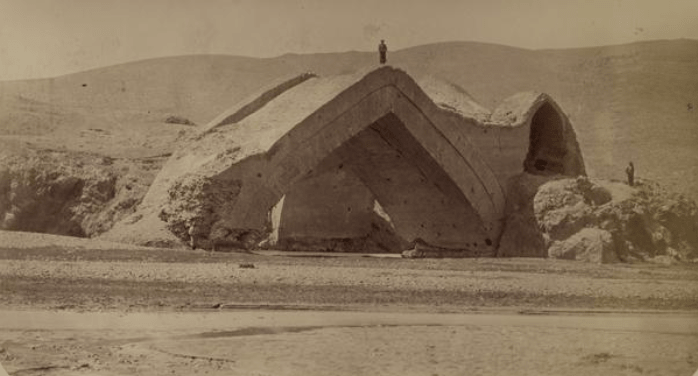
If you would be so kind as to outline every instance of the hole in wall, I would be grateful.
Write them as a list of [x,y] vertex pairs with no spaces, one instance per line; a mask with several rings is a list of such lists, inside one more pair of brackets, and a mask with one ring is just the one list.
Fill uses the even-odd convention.
[[564,158],[567,152],[564,140],[564,125],[562,117],[554,107],[549,103],[544,103],[536,112],[531,121],[529,139],[529,150],[524,165],[524,170],[529,173],[536,174],[564,174]]

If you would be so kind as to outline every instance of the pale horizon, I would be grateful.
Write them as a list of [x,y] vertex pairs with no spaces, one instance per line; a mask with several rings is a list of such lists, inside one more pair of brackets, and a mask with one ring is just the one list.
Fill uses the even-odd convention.
[[114,1],[64,0],[59,2],[47,0],[0,0],[0,81],[53,77],[103,67],[147,59],[186,55],[213,54],[268,58],[291,54],[328,53],[353,51],[372,52],[381,38],[385,39],[392,51],[429,44],[448,42],[470,42],[495,44],[532,50],[582,48],[662,40],[698,40],[698,0],[667,0],[658,5],[652,0],[619,0],[611,3],[601,0],[559,2],[550,0],[528,0],[513,4],[503,1],[474,0],[467,3],[455,0],[431,1],[382,1],[375,4],[364,0],[355,2],[308,0],[290,1],[270,0],[257,2],[228,0],[193,1],[187,0]]

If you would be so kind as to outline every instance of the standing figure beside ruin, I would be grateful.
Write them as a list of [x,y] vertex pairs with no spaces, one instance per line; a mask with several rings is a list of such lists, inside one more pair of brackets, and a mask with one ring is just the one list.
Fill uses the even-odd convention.
[[198,244],[198,237],[200,236],[201,232],[200,226],[199,226],[195,220],[191,220],[188,224],[188,233],[190,240],[190,247],[193,251],[197,248]]
[[379,58],[380,64],[385,64],[387,60],[386,55],[387,57],[387,46],[384,42],[382,39],[378,47],[378,48],[380,59]]
[[625,171],[627,176],[629,186],[634,186],[634,166],[632,160],[627,167]]

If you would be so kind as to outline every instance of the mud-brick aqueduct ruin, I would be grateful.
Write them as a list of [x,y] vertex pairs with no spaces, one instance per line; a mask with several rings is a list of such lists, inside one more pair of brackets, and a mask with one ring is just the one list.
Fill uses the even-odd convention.
[[307,73],[279,83],[227,111],[202,129],[186,146],[174,154],[157,177],[135,215],[112,229],[140,244],[176,237],[181,244],[188,241],[192,223],[202,248],[227,247],[262,247],[291,250],[383,252],[399,253],[417,244],[466,256],[495,256],[506,223],[509,180],[522,174],[584,176],[584,163],[572,125],[557,104],[544,93],[521,93],[508,98],[494,112],[477,105],[462,88],[433,78],[416,79],[401,70],[387,66],[367,72],[324,78]]

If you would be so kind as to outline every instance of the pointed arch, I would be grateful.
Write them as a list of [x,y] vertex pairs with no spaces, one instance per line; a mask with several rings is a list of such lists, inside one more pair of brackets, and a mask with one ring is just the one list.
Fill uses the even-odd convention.
[[[479,244],[491,244],[500,231],[504,205],[504,194],[494,174],[479,157],[474,147],[463,137],[448,138],[444,127],[439,127],[439,110],[406,74],[394,70],[388,74],[366,78],[345,91],[309,116],[276,142],[265,155],[265,162],[260,175],[264,177],[262,182],[244,185],[234,210],[237,215],[229,220],[228,226],[242,228],[252,226],[261,229],[265,214],[292,185],[312,172],[334,151],[385,117],[390,117],[401,129],[393,135],[396,139],[412,138],[418,147],[411,151],[402,146],[397,149],[410,155],[416,149],[421,149],[421,157],[414,159],[419,169],[427,175],[440,175],[439,179],[432,176],[431,181],[441,181],[444,189],[448,190],[448,196],[472,207],[482,227],[483,238]],[[363,87],[363,80],[376,87],[372,88]],[[383,132],[399,128],[383,126]],[[356,100],[346,101],[347,96]]]

